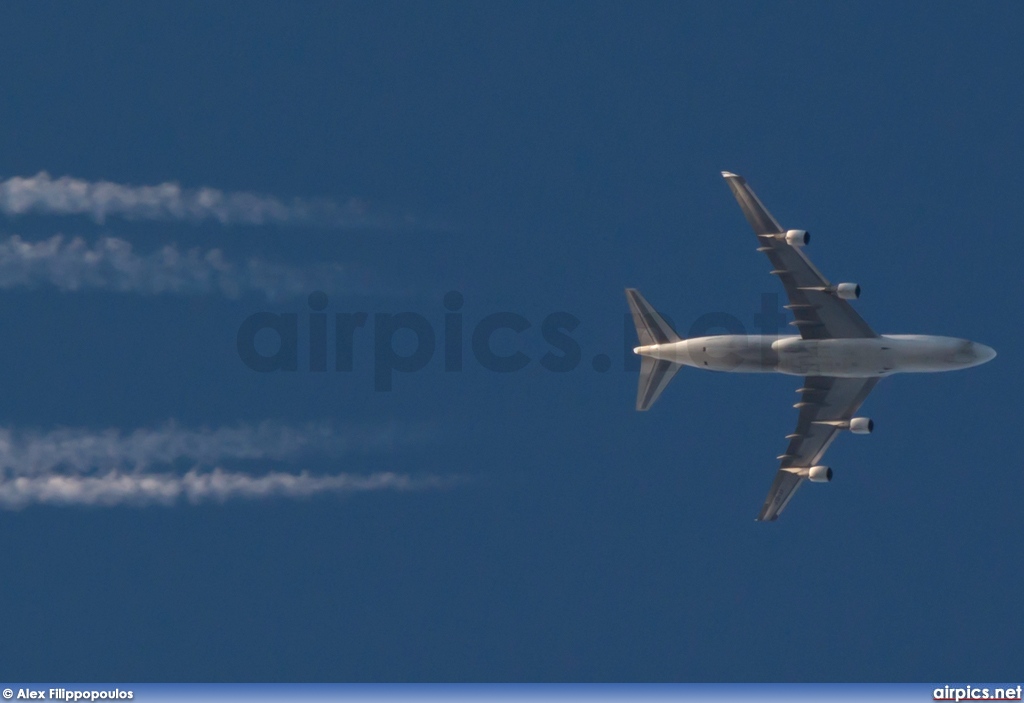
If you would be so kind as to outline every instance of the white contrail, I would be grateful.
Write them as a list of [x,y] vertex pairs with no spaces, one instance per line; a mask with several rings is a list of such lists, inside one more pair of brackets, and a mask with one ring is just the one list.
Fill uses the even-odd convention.
[[392,219],[368,216],[359,202],[354,200],[343,206],[328,200],[312,199],[293,199],[286,202],[274,197],[244,192],[227,192],[207,187],[184,189],[177,183],[170,182],[149,186],[135,186],[103,181],[92,182],[67,176],[54,179],[45,171],[31,177],[12,177],[0,183],[0,209],[9,216],[34,212],[53,215],[87,215],[102,224],[109,215],[118,215],[131,220],[170,220],[198,222],[213,220],[225,225],[235,224],[258,225],[275,224],[354,228],[373,228],[392,227],[399,223]]
[[[331,457],[392,450],[402,445],[421,442],[432,435],[426,428],[370,425],[339,427],[329,423],[290,426],[274,422],[215,429],[182,429],[171,423],[156,429],[140,429],[127,434],[113,429],[101,433],[79,429],[61,429],[43,433],[0,427],[0,509],[17,509],[32,504],[111,506],[116,505],[171,505],[182,499],[195,503],[210,500],[222,502],[233,498],[305,497],[317,494],[383,490],[419,490],[445,488],[461,482],[459,477],[419,476],[382,472],[363,475],[348,473],[315,475],[308,472],[256,471],[250,473],[221,467],[221,462],[291,462],[315,455]],[[182,462],[191,467],[183,474]]]
[[327,422],[293,426],[275,422],[210,429],[183,429],[172,422],[154,429],[138,429],[128,433],[118,430],[94,431],[82,429],[59,429],[46,432],[0,427],[0,477],[44,475],[55,472],[63,474],[96,471],[144,471],[153,466],[167,466],[186,461],[189,465],[214,466],[226,460],[249,461],[286,461],[314,455],[333,457],[391,451],[405,445],[421,443],[433,436],[429,429],[421,426],[373,425],[338,426]]
[[416,478],[407,475],[384,472],[365,475],[344,474],[315,476],[308,473],[270,473],[262,475],[228,472],[218,468],[207,472],[192,470],[183,475],[168,473],[137,474],[114,471],[95,476],[65,475],[23,476],[0,480],[0,508],[19,509],[31,504],[104,506],[127,505],[172,505],[183,498],[193,504],[210,500],[220,502],[235,498],[252,499],[275,497],[302,498],[324,493],[390,490],[403,491],[451,487],[458,479],[428,476]]
[[339,263],[323,263],[302,267],[271,263],[256,258],[238,264],[227,261],[219,249],[180,251],[172,244],[146,255],[135,253],[131,244],[121,238],[101,237],[91,248],[80,236],[66,241],[60,234],[35,243],[14,235],[0,241],[0,289],[24,286],[52,285],[66,291],[94,289],[143,294],[169,294],[192,295],[218,293],[232,299],[257,292],[272,301],[305,296],[317,289],[330,294],[366,294],[370,289],[365,274]]

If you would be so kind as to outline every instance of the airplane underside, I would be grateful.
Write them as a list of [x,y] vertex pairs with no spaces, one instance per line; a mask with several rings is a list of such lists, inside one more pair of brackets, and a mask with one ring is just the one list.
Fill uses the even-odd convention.
[[640,343],[633,351],[642,357],[635,409],[648,411],[683,366],[726,372],[781,373],[804,377],[795,408],[799,410],[796,428],[788,435],[786,451],[778,457],[780,465],[757,520],[775,521],[803,482],[828,483],[834,471],[820,461],[839,431],[870,435],[874,424],[870,418],[854,416],[880,378],[897,373],[941,372],[977,366],[995,358],[995,350],[965,339],[918,335],[878,335],[848,302],[859,298],[862,288],[853,282],[831,283],[801,250],[810,243],[809,231],[783,228],[767,210],[742,177],[730,172],[721,172],[758,240],[757,251],[765,254],[773,268],[768,272],[783,284],[798,336],[727,335],[682,339],[636,289],[625,290]]
[[884,335],[873,338],[808,340],[797,336],[719,335],[637,347],[638,354],[687,366],[725,372],[756,373],[779,373],[802,376],[827,376],[845,378],[864,378],[881,377],[897,373],[913,373],[958,370],[983,363],[995,356],[991,349],[964,339],[918,335]]

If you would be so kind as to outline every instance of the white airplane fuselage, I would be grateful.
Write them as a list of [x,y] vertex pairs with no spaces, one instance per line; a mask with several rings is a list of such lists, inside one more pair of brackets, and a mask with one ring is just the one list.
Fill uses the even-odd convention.
[[697,368],[727,372],[764,373],[771,372],[802,376],[824,376],[857,378],[880,377],[898,373],[951,371],[975,366],[991,360],[997,354],[990,347],[964,339],[925,335],[882,335],[872,338],[804,339],[797,335],[778,336],[758,335],[717,335],[687,339],[671,343],[642,346],[633,349],[638,354]]

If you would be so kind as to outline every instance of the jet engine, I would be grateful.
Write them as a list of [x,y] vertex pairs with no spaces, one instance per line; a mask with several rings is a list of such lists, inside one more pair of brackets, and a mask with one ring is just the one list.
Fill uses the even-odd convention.
[[785,234],[785,241],[790,245],[798,247],[802,247],[809,244],[810,236],[809,232],[802,230],[797,230],[788,230]]
[[835,292],[839,298],[848,300],[853,299],[858,299],[861,292],[860,286],[855,283],[846,282],[836,285]]
[[813,482],[830,482],[833,475],[832,469],[827,466],[820,465],[810,467],[808,474],[808,478]]
[[848,429],[855,434],[870,434],[873,430],[874,423],[870,418],[864,417],[855,417],[850,420]]

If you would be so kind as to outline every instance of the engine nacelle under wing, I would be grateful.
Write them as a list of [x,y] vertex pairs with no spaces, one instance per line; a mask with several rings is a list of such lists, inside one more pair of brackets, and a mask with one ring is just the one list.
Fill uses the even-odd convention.
[[798,247],[802,247],[809,244],[810,237],[810,233],[806,231],[793,229],[795,230],[788,230],[785,234],[785,241],[790,245]]
[[858,284],[849,282],[839,283],[835,288],[835,292],[838,298],[849,300],[858,299],[861,293],[861,289]]
[[870,434],[873,430],[874,423],[870,418],[864,417],[855,417],[850,420],[848,429],[855,434]]
[[808,477],[811,482],[830,482],[833,475],[832,469],[827,466],[819,465],[810,467],[808,471]]

